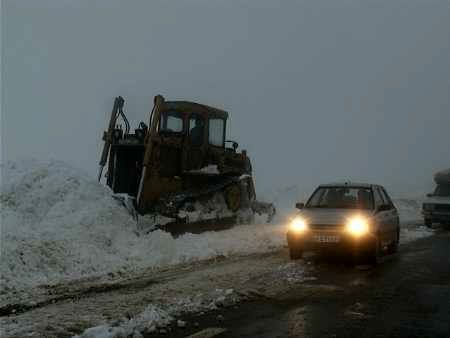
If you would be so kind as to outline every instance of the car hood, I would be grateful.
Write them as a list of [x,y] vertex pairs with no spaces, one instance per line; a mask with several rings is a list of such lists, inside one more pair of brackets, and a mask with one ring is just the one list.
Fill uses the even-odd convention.
[[430,196],[432,197],[427,197],[424,202],[424,203],[429,204],[450,204],[450,197],[446,196]]
[[373,215],[373,211],[369,210],[347,209],[329,209],[311,208],[307,208],[300,211],[299,215],[305,218],[306,221],[311,224],[343,225],[347,222],[349,218],[356,216],[364,217],[369,218]]

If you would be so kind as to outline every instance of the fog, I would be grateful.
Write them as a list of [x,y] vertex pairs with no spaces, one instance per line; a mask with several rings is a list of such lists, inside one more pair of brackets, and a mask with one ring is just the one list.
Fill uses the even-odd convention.
[[134,127],[142,120],[148,122],[154,94],[162,94],[168,99],[187,99],[229,110],[231,117],[228,139],[238,140],[241,148],[247,149],[252,159],[257,187],[260,192],[292,185],[308,190],[318,183],[346,179],[382,183],[395,195],[420,194],[432,189],[432,172],[450,166],[450,2],[427,0],[360,0],[244,1],[189,0],[183,1],[53,0],[2,0],[2,161],[31,157],[61,159],[86,170],[92,177],[96,174],[101,148],[101,135],[107,124],[114,96],[121,95],[126,99],[126,112]]

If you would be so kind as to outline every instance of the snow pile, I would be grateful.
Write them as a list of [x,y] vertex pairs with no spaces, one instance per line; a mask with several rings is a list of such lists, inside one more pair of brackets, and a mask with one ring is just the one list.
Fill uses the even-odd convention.
[[145,267],[153,267],[170,264],[174,264],[223,255],[256,253],[275,250],[285,244],[285,233],[282,227],[274,225],[244,225],[226,231],[204,233],[199,235],[187,234],[176,239],[172,238],[170,234],[160,231],[143,234],[139,231],[136,222],[119,201],[114,198],[111,191],[81,171],[59,161],[41,162],[35,160],[4,164],[0,198],[1,216],[1,243],[0,280],[3,293],[9,293],[13,289],[60,282],[64,279],[71,279],[92,276],[105,275],[110,272],[120,272],[131,271]]
[[169,324],[174,319],[169,314],[169,313],[154,305],[149,305],[143,312],[134,318],[114,326],[106,324],[86,329],[80,336],[76,336],[73,338],[126,338],[131,337],[135,338],[142,337],[141,332],[147,329],[153,328],[157,326],[163,327]]
[[132,247],[135,243],[135,236],[124,236],[126,232],[132,233],[134,222],[124,208],[120,207],[118,202],[113,199],[109,191],[87,177],[85,173],[55,161],[44,163],[33,161],[9,163],[3,168],[3,181],[0,198],[2,216],[1,251],[1,282],[6,288],[17,283],[24,284],[45,283],[57,277],[68,275],[75,277],[100,272],[105,272],[117,265],[127,265],[127,255],[122,248],[128,246]]
[[[130,319],[124,319],[113,324],[106,324],[87,329],[80,335],[73,338],[121,338],[134,337],[132,338],[142,337],[142,332],[151,333],[156,333],[157,329],[162,334],[167,332],[164,328],[173,322],[175,317],[192,313],[213,310],[225,305],[229,306],[239,301],[239,296],[235,293],[233,289],[217,289],[206,295],[200,293],[193,297],[172,300],[169,304],[151,304],[147,306],[143,312]],[[185,321],[178,320],[177,325],[181,327],[187,325]]]

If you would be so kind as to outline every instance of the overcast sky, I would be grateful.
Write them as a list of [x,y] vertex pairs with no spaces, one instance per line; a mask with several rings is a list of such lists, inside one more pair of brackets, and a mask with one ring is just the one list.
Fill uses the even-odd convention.
[[252,157],[258,191],[296,184],[307,191],[320,182],[347,179],[375,181],[397,194],[411,194],[432,189],[432,172],[450,166],[450,2],[446,0],[378,0],[226,1],[210,0],[162,1],[74,0],[2,0],[2,161],[28,157],[61,159],[96,174],[101,147],[101,135],[107,124],[114,96],[121,95],[126,99],[126,112],[135,127],[140,120],[148,121],[154,95],[162,94],[168,99],[187,99],[219,107],[231,113],[229,137],[236,140]]

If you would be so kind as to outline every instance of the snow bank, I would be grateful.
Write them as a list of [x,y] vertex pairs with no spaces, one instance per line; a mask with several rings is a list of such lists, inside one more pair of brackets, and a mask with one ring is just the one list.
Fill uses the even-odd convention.
[[24,161],[2,165],[3,174],[0,198],[1,218],[0,279],[3,293],[8,292],[12,289],[59,282],[63,279],[69,279],[106,274],[110,272],[125,271],[208,258],[220,255],[244,254],[274,250],[284,244],[284,231],[279,225],[261,225],[241,226],[222,232],[210,232],[198,235],[188,234],[175,239],[169,234],[161,231],[155,231],[145,235],[139,234],[136,223],[119,201],[115,199],[109,189],[99,184],[85,173],[62,162],[56,161],[43,162],[35,161]]
[[[207,311],[216,309],[220,306],[234,304],[239,301],[239,296],[235,293],[233,289],[217,289],[207,294],[199,294],[193,297],[187,297],[173,301],[169,304],[150,304],[139,314],[130,319],[122,319],[113,326],[106,324],[87,329],[80,335],[73,338],[121,338],[134,337],[132,338],[142,337],[141,332],[146,331],[150,333],[155,333],[159,329],[160,334],[168,333],[165,327],[174,321],[174,317],[191,313],[197,313],[201,311]],[[178,326],[187,325],[184,321],[178,320]]]

